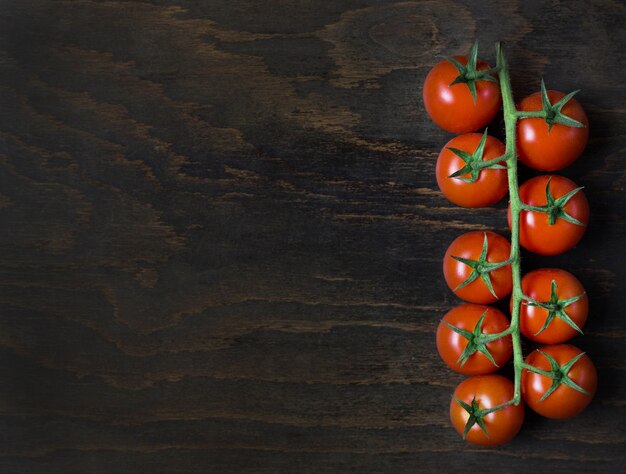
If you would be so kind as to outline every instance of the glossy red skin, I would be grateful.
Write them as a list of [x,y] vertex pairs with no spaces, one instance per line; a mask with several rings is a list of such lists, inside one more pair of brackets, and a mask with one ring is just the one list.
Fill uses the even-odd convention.
[[[568,299],[585,293],[583,286],[575,276],[565,270],[548,268],[533,270],[522,278],[522,287],[523,293],[537,301],[546,302],[550,300],[551,290],[551,281],[557,281],[557,292],[559,299]],[[561,319],[556,316],[547,328],[537,335],[536,334],[543,326],[548,316],[548,311],[542,308],[521,304],[520,309],[520,331],[528,339],[545,344],[559,344],[567,341],[579,333]],[[588,298],[586,293],[581,299],[567,306],[564,310],[570,318],[582,329],[587,320],[589,308]]]
[[[580,103],[574,99],[570,99],[561,110],[561,113],[584,124],[585,128],[570,127],[562,124],[554,124],[549,133],[547,122],[541,118],[534,118],[520,119],[517,123],[517,150],[520,161],[531,168],[542,171],[554,171],[562,169],[574,162],[582,153],[587,143],[589,134],[588,119]],[[518,110],[525,111],[533,111],[542,110],[541,94],[537,92],[523,99],[517,106]],[[558,91],[548,91],[548,96],[552,105],[566,95]]]
[[[506,363],[512,356],[512,343],[510,335],[488,343],[487,348],[498,365],[496,367],[482,352],[476,352],[462,365],[456,363],[467,345],[467,339],[440,322],[436,336],[437,348],[442,359],[451,369],[457,372],[470,375],[478,375],[491,373],[496,371]],[[448,311],[442,320],[453,326],[472,332],[481,316],[487,311],[482,326],[482,334],[497,334],[509,328],[509,320],[502,312],[495,308],[483,305],[463,304]]]
[[490,304],[508,295],[512,289],[512,274],[510,265],[504,266],[490,273],[492,285],[498,298],[493,297],[483,280],[479,277],[471,283],[455,291],[456,287],[468,278],[473,271],[469,266],[452,258],[452,255],[473,260],[478,260],[483,246],[483,235],[487,233],[488,245],[487,261],[493,263],[501,262],[507,260],[510,255],[510,242],[500,235],[493,232],[473,231],[461,235],[451,243],[446,252],[443,261],[443,267],[444,277],[450,289],[460,298],[471,303]]
[[[586,225],[580,226],[558,219],[554,225],[548,225],[548,215],[544,213],[522,210],[520,214],[520,244],[529,251],[542,255],[555,255],[560,254],[574,247],[581,239],[586,229],[590,213],[588,202],[583,190],[578,192],[568,202],[564,208],[567,213]],[[543,175],[531,179],[522,184],[519,189],[520,198],[523,203],[534,206],[542,206],[546,204],[546,198],[545,189],[548,180],[551,176],[551,194],[557,199],[578,186],[574,182],[564,177],[556,175]],[[511,224],[510,206],[508,212],[509,228]]]
[[[472,208],[484,207],[495,204],[502,199],[508,190],[507,173],[506,169],[483,169],[475,183],[467,183],[455,178],[449,178],[450,175],[465,166],[465,162],[447,148],[452,147],[473,154],[482,137],[480,133],[470,133],[455,137],[447,143],[441,151],[437,160],[436,171],[437,182],[442,193],[453,203],[463,207]],[[505,150],[505,145],[494,137],[488,136],[485,143],[483,161],[488,161],[504,154]],[[470,174],[465,174],[462,178],[469,178]]]
[[[459,74],[455,66],[447,60],[443,60],[433,67],[425,79],[423,90],[423,99],[427,113],[437,125],[443,129],[453,133],[465,133],[478,130],[493,120],[501,105],[500,87],[497,83],[486,81],[480,81],[476,82],[477,96],[476,105],[467,84],[460,83],[450,86]],[[477,69],[482,70],[491,68],[486,62],[478,60]],[[462,56],[453,57],[462,64],[467,64],[467,57]]]
[[[590,394],[587,395],[561,384],[554,392],[541,402],[539,400],[552,384],[552,379],[543,375],[537,374],[524,369],[522,373],[521,384],[522,395],[524,400],[530,408],[539,414],[548,418],[564,419],[575,416],[584,410],[592,400],[597,388],[597,371],[589,356],[585,355],[574,364],[568,373],[569,378]],[[525,362],[542,370],[550,371],[551,367],[547,358],[537,351],[541,350],[550,355],[561,365],[565,364],[583,351],[574,346],[566,344],[544,346],[534,351],[527,357]]]
[[[491,374],[471,377],[460,383],[455,390],[450,406],[450,415],[452,423],[457,432],[462,435],[469,415],[453,397],[457,398],[470,405],[474,396],[481,409],[488,409],[513,399],[514,389],[513,383],[508,379],[499,375]],[[467,434],[466,440],[474,444],[486,446],[494,446],[504,444],[515,437],[523,424],[524,416],[524,405],[521,401],[517,406],[511,405],[487,415],[483,419],[489,438],[485,435],[476,423]]]

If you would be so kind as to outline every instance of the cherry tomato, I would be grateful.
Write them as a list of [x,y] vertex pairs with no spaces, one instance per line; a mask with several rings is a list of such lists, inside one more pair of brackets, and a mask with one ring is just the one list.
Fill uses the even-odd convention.
[[459,298],[472,303],[487,304],[492,303],[508,295],[512,289],[512,275],[510,265],[505,265],[488,273],[488,277],[491,283],[496,296],[492,294],[483,278],[479,276],[466,286],[458,287],[470,278],[474,272],[471,266],[452,258],[457,257],[474,261],[478,261],[484,246],[485,234],[487,238],[488,251],[486,258],[487,263],[497,263],[507,261],[510,255],[510,242],[500,235],[493,232],[473,231],[464,234],[455,239],[448,248],[443,259],[443,271],[446,282],[450,288]]
[[[465,83],[450,84],[459,76],[459,72],[455,66],[447,60],[443,60],[432,68],[425,80],[423,91],[423,98],[426,110],[434,122],[443,129],[453,133],[464,133],[474,131],[483,127],[493,120],[501,105],[500,89],[498,83],[481,80],[476,82],[477,99],[475,104],[469,88]],[[485,70],[491,68],[486,62],[479,60],[476,65],[478,70]],[[468,60],[466,56],[455,56],[454,58],[465,66]]]
[[[457,432],[462,435],[470,415],[455,398],[460,400],[469,405],[475,400],[481,409],[489,409],[504,403],[512,399],[514,394],[514,387],[512,382],[503,376],[493,374],[470,377],[459,384],[455,390],[450,406],[450,415],[452,423]],[[483,422],[488,435],[487,437],[478,424],[474,424],[467,434],[466,440],[474,444],[489,446],[504,444],[515,437],[523,424],[524,416],[523,402],[516,406],[512,405],[483,416]]]
[[[583,411],[589,404],[593,398],[597,387],[597,373],[594,364],[586,354],[581,356],[566,373],[567,377],[587,393],[583,393],[562,383],[545,399],[540,400],[553,384],[553,378],[532,372],[526,369],[522,370],[521,388],[523,398],[530,408],[545,417],[562,419],[572,417]],[[550,361],[542,352],[549,355],[561,366],[565,365],[578,355],[583,354],[581,350],[571,345],[563,344],[545,346],[533,351],[526,359],[526,364],[531,365],[541,370],[548,371],[552,369]]]
[[[584,124],[584,128],[573,127],[557,123],[556,122],[548,132],[548,123],[542,118],[525,118],[517,121],[517,150],[520,161],[533,169],[544,171],[553,171],[562,169],[574,162],[582,153],[587,143],[589,133],[587,116],[579,102],[571,98],[561,109],[561,113]],[[516,108],[521,111],[533,111],[542,110],[541,92],[537,92],[523,99]],[[551,104],[555,104],[566,95],[562,92],[549,90],[547,94]]]
[[[582,237],[586,229],[590,214],[588,202],[583,192],[579,191],[566,203],[563,209],[568,215],[581,222],[582,226],[557,218],[554,224],[550,225],[548,213],[522,210],[520,214],[520,244],[529,251],[543,255],[554,255],[562,253],[574,247]],[[520,186],[519,193],[522,203],[533,206],[543,206],[547,204],[546,193],[546,185],[550,179],[550,192],[554,198],[558,198],[577,188],[576,184],[567,178],[556,175],[542,175],[529,180]],[[511,223],[510,206],[509,208],[509,227]]]
[[[578,331],[568,323],[562,315],[562,311],[579,329],[583,327],[587,319],[589,306],[588,298],[582,285],[576,277],[565,270],[548,268],[533,270],[522,278],[522,289],[524,294],[536,301],[544,303],[550,302],[552,294],[552,281],[556,283],[556,294],[560,301],[579,298],[566,306],[560,305],[552,310],[528,304],[524,301],[520,307],[520,331],[527,338],[543,344],[557,344],[567,341],[576,335]],[[551,321],[546,327],[546,322],[550,316]]]
[[[506,330],[509,326],[509,322],[506,316],[496,308],[482,305],[468,304],[463,304],[448,311],[438,326],[436,340],[439,353],[442,359],[451,369],[460,373],[473,375],[493,373],[504,365],[510,358],[512,354],[512,346],[511,335],[486,343],[481,343],[472,336],[471,349],[475,350],[464,363],[460,361],[468,345],[468,338],[451,329],[447,324],[470,333],[474,332],[479,321],[483,318],[480,328],[480,334],[495,334]],[[493,364],[491,360],[481,350],[487,350],[497,365]]]
[[[436,176],[439,187],[448,200],[462,207],[474,208],[488,206],[496,203],[504,197],[508,190],[507,175],[507,170],[490,168],[482,169],[476,181],[471,183],[462,181],[471,178],[470,174],[454,177],[448,177],[466,166],[466,162],[449,148],[453,148],[473,154],[479,145],[483,136],[477,133],[471,133],[455,137],[446,144],[439,155],[436,167]],[[505,147],[503,143],[491,136],[487,136],[484,146],[482,160],[487,161],[502,156],[505,152]]]

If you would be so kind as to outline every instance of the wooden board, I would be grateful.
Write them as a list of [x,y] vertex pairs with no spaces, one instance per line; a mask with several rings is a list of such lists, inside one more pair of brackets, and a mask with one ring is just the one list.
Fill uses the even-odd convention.
[[[0,3],[0,429],[0,471],[9,473],[470,472],[615,472],[626,470],[626,332],[624,280],[626,209],[624,160],[626,7],[619,1],[515,2],[333,0],[89,1],[6,0]],[[479,449],[463,443],[448,423],[448,406],[452,391],[462,378],[446,369],[436,353],[434,332],[440,317],[458,302],[442,280],[441,259],[447,245],[463,231],[486,228],[506,233],[505,203],[485,210],[467,210],[450,205],[438,191],[434,175],[435,156],[451,136],[430,123],[421,101],[421,84],[428,69],[444,55],[465,53],[477,37],[484,57],[493,62],[495,40],[506,41],[517,98],[538,89],[541,76],[552,89],[577,90],[590,118],[591,140],[581,160],[562,173],[584,186],[594,214],[586,236],[576,249],[553,259],[524,254],[524,268],[565,267],[581,279],[590,295],[591,313],[585,336],[573,340],[595,360],[601,378],[597,397],[585,414],[557,423],[529,413],[522,434],[505,448]],[[489,129],[502,136],[500,118]]]

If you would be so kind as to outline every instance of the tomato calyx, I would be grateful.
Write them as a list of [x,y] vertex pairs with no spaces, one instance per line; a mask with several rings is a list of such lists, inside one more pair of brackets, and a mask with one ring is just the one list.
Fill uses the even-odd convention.
[[[487,129],[486,129],[478,145],[473,153],[469,153],[463,150],[452,147],[447,148],[465,162],[464,166],[447,177],[457,179],[466,183],[473,183],[477,181],[480,175],[481,170],[486,168],[495,169],[506,169],[505,165],[500,164],[507,157],[503,156],[487,161],[483,160],[485,146],[487,138]],[[462,176],[470,174],[469,178]]]
[[488,246],[487,234],[485,232],[484,235],[483,246],[478,260],[472,260],[457,256],[452,256],[452,258],[472,268],[472,271],[468,278],[459,284],[453,291],[455,291],[471,283],[480,277],[483,281],[492,295],[496,298],[499,298],[495,292],[490,277],[490,272],[509,264],[508,260],[501,262],[487,262]]
[[578,90],[574,91],[566,95],[555,104],[551,104],[547,92],[544,81],[542,78],[541,83],[541,95],[543,111],[545,112],[545,120],[548,125],[548,132],[550,132],[554,124],[556,123],[572,127],[581,128],[585,128],[585,125],[574,119],[561,113],[562,107],[580,91]]
[[538,307],[548,311],[548,315],[543,326],[535,335],[536,336],[545,330],[555,318],[561,319],[574,329],[581,334],[583,334],[583,332],[580,328],[569,316],[565,311],[565,308],[578,301],[585,296],[585,292],[579,295],[566,299],[559,299],[557,291],[557,284],[555,280],[552,280],[551,285],[551,292],[549,301],[545,302],[541,302],[527,296],[523,295],[524,305]]
[[483,418],[487,414],[491,411],[481,409],[477,401],[475,395],[472,400],[471,404],[467,404],[458,398],[454,397],[455,401],[470,415],[466,423],[463,434],[464,441],[472,427],[477,423],[487,438],[489,437]]
[[481,81],[487,81],[497,83],[497,79],[492,74],[496,73],[499,69],[497,67],[485,70],[477,70],[478,54],[478,42],[476,41],[471,48],[466,65],[464,65],[452,57],[445,57],[446,60],[453,64],[458,71],[459,74],[450,85],[451,86],[462,83],[467,85],[473,98],[474,104],[476,104],[477,98],[476,82]]
[[583,187],[579,187],[556,199],[551,193],[550,188],[551,176],[546,183],[546,205],[542,206],[532,206],[522,203],[521,209],[528,211],[546,213],[548,216],[548,225],[554,225],[558,219],[580,226],[585,227],[585,224],[581,222],[566,212],[564,208],[570,199],[580,191],[584,188]]
[[532,365],[524,363],[523,366],[526,370],[548,377],[552,379],[552,384],[539,400],[541,402],[550,396],[561,384],[569,387],[586,395],[590,393],[574,382],[568,375],[569,372],[576,362],[585,354],[584,352],[577,355],[562,366],[550,355],[540,350],[538,350],[549,362],[551,366],[551,370],[547,371],[542,370]]
[[489,341],[494,340],[484,336],[482,330],[483,323],[488,310],[487,310],[481,315],[474,328],[471,332],[450,324],[445,321],[441,320],[448,328],[465,338],[468,342],[465,348],[457,360],[457,364],[462,368],[472,355],[473,355],[477,352],[484,354],[495,367],[499,367],[486,345]]
[[587,128],[584,124],[566,115],[561,112],[562,108],[580,91],[578,90],[574,91],[566,95],[558,101],[553,104],[551,104],[545,85],[543,78],[541,81],[541,92],[542,110],[524,111],[517,111],[516,115],[519,119],[536,118],[543,118],[548,126],[548,133],[550,132],[555,123],[571,127],[580,128]]

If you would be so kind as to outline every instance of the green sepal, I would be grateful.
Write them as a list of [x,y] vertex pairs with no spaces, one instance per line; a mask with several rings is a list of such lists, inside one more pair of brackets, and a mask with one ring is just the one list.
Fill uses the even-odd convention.
[[489,274],[489,272],[485,272],[487,273],[481,273],[481,278],[485,284],[492,295],[496,298],[498,298],[497,294],[496,294],[491,281]]
[[542,206],[529,206],[522,203],[522,209],[534,212],[541,212],[548,215],[548,225],[554,225],[558,219],[563,220],[572,224],[584,227],[586,225],[566,212],[564,208],[570,199],[585,187],[579,187],[556,199],[551,193],[550,186],[552,177],[549,177],[547,182],[545,191],[546,195],[546,205]]
[[[573,366],[585,353],[581,353],[574,357],[563,366],[559,366],[558,362],[552,357],[546,353],[540,350],[538,350],[549,362],[551,366],[550,377],[552,379],[552,383],[548,390],[542,396],[539,401],[540,402],[546,399],[562,384],[567,386],[584,394],[588,394],[589,393],[573,381],[568,375],[569,371]],[[528,369],[532,371],[532,368]]]
[[482,326],[488,310],[487,310],[481,315],[474,328],[471,332],[452,325],[445,321],[442,321],[448,328],[465,338],[467,342],[466,346],[457,361],[457,365],[463,367],[470,357],[477,352],[484,354],[495,367],[499,367],[487,347],[487,343],[485,343],[481,340],[482,332]]
[[489,434],[488,433],[482,417],[476,417],[476,422],[479,426],[487,438],[489,438]]
[[473,337],[473,333],[469,331],[462,329],[447,322],[442,320],[442,323],[448,327],[448,328],[469,340]]
[[472,409],[472,407],[463,401],[456,397],[454,397],[455,401],[460,405],[469,413],[471,413]]
[[450,85],[451,86],[458,84],[466,84],[473,98],[474,104],[476,104],[477,98],[477,94],[476,83],[479,81],[497,82],[497,80],[492,74],[496,73],[499,69],[498,67],[485,70],[478,70],[476,66],[478,61],[478,43],[476,40],[471,47],[466,66],[460,63],[460,62],[452,57],[445,57],[445,59],[455,66],[459,74]]
[[477,93],[476,84],[475,80],[467,80],[466,83],[468,87],[473,98],[474,104],[476,104],[477,98]]
[[540,302],[528,297],[525,297],[527,306],[539,307],[548,311],[548,315],[544,324],[540,330],[534,336],[538,335],[546,329],[555,318],[561,319],[574,329],[581,334],[583,334],[583,332],[579,326],[572,320],[566,312],[565,308],[578,301],[585,296],[585,292],[579,295],[563,300],[559,299],[557,292],[557,284],[555,280],[552,280],[551,285],[551,293],[549,301],[545,302]]
[[544,400],[548,397],[560,386],[561,382],[560,380],[556,379],[552,379],[552,383],[550,387],[549,388],[540,399],[539,402],[540,402]]
[[488,243],[487,235],[485,232],[484,234],[483,246],[478,261],[456,256],[452,256],[452,258],[472,268],[472,272],[468,278],[454,288],[455,291],[464,287],[471,283],[480,277],[496,300],[498,297],[494,290],[490,277],[490,272],[495,270],[507,264],[507,261],[494,263],[487,261]]
[[[462,167],[447,177],[457,179],[467,183],[473,183],[477,181],[480,175],[481,170],[486,169],[506,169],[506,167],[498,163],[490,164],[485,164],[484,158],[484,150],[489,130],[485,129],[480,141],[473,153],[469,153],[463,150],[452,147],[446,148],[449,150],[460,158],[466,164]],[[461,177],[468,174],[472,177],[468,178]]]
[[545,113],[545,120],[548,125],[548,132],[550,132],[554,124],[558,123],[566,126],[578,128],[585,128],[585,125],[578,121],[568,116],[561,113],[563,106],[577,94],[579,90],[574,91],[566,95],[555,104],[551,104],[546,89],[544,80],[542,78],[541,83],[541,93],[542,107]]
[[472,400],[471,405],[464,402],[455,396],[454,399],[469,415],[469,417],[464,428],[463,437],[464,441],[466,439],[467,435],[473,426],[476,424],[479,426],[487,438],[489,438],[489,435],[483,420],[483,418],[485,415],[485,410],[481,410],[474,395],[474,397]]
[[582,187],[578,187],[555,200],[555,205],[559,211],[557,217],[573,224],[585,227],[585,224],[584,224],[573,217],[567,213],[564,209],[564,207],[571,198],[576,194],[584,188]]

